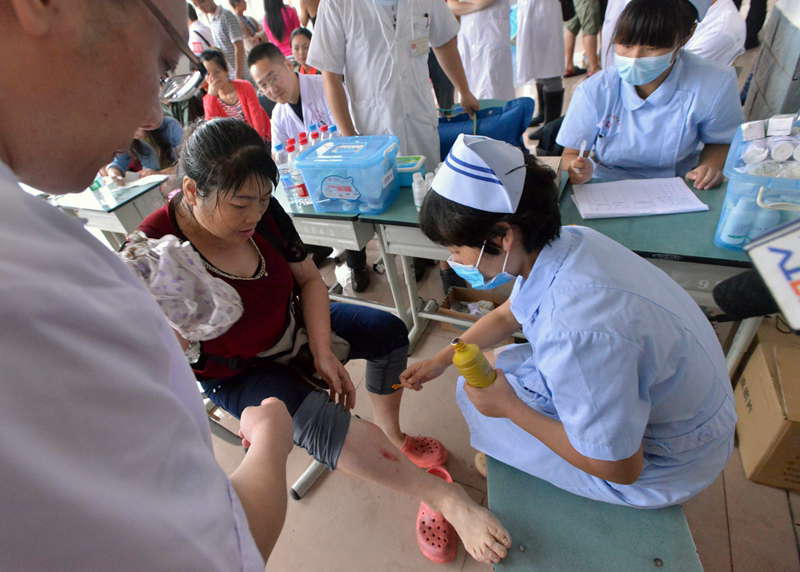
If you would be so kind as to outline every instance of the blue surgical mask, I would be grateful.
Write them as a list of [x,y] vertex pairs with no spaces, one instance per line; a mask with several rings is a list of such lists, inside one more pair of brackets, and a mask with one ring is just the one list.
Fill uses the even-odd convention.
[[465,265],[454,261],[451,256],[447,261],[450,267],[474,289],[485,290],[496,288],[516,278],[505,271],[509,253],[506,254],[501,272],[492,278],[487,282],[485,278],[478,268],[485,248],[485,242],[484,242],[475,265]]
[[635,58],[623,56],[616,54],[614,57],[614,63],[622,80],[634,86],[639,86],[644,85],[653,81],[669,68],[672,63],[674,52],[669,53],[657,56]]

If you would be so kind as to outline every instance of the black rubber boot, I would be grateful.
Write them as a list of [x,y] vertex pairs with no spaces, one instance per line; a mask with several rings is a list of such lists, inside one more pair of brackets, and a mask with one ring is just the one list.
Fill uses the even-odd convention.
[[370,276],[366,262],[366,251],[363,249],[359,251],[347,250],[347,265],[351,271],[351,278],[354,292],[363,292],[369,286],[370,280]]
[[529,124],[529,127],[534,127],[539,125],[543,123],[544,119],[544,92],[542,84],[536,83],[536,88],[537,94],[536,105],[538,108],[538,113],[534,116]]
[[530,140],[540,140],[542,135],[541,130],[548,123],[561,117],[564,97],[564,89],[552,92],[545,92],[544,99],[544,125],[528,136]]

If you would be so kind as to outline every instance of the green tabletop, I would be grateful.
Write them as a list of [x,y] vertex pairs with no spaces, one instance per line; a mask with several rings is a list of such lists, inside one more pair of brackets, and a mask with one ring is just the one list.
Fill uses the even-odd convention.
[[561,198],[562,225],[583,225],[599,231],[643,256],[733,266],[750,267],[751,263],[746,253],[722,248],[715,245],[713,239],[724,200],[727,182],[720,187],[709,191],[693,190],[701,201],[709,206],[709,211],[678,214],[584,220],[573,202],[571,185],[567,186]]
[[[693,213],[607,219],[584,220],[573,203],[571,186],[567,184],[561,196],[561,208],[562,224],[587,226],[599,231],[645,257],[673,259],[684,261],[747,267],[751,266],[748,256],[743,252],[726,249],[716,246],[712,241],[724,200],[726,183],[719,188],[711,191],[695,191],[700,199],[710,207],[708,211]],[[418,226],[418,214],[413,202],[411,188],[402,188],[396,200],[383,214],[360,215],[359,220],[372,223],[405,226]]]
[[513,545],[508,557],[494,570],[514,572],[582,572],[626,572],[649,571],[701,572],[702,568],[683,512],[680,506],[645,510],[599,502],[574,495],[487,456],[488,464],[488,506],[494,512],[511,534]]
[[52,203],[62,208],[78,210],[82,209],[98,211],[113,212],[148,192],[160,186],[168,177],[162,176],[149,177],[141,182],[135,182],[124,187],[112,190],[105,188],[95,191],[87,189],[79,193],[70,193],[59,195],[52,195],[50,199]]
[[275,192],[275,196],[285,211],[294,217],[349,221],[355,221],[359,216],[359,212],[349,212],[343,213],[329,212],[317,212],[313,206],[303,206],[299,207],[290,205],[283,192]]
[[405,226],[419,226],[418,212],[413,202],[413,196],[411,187],[401,187],[397,197],[393,204],[385,212],[378,214],[363,214],[359,216],[359,221],[377,224],[387,224]]

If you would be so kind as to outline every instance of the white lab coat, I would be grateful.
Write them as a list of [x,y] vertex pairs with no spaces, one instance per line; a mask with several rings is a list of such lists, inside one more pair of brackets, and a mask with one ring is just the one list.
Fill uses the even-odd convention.
[[458,48],[470,89],[478,99],[494,99],[509,100],[514,98],[513,69],[509,27],[509,0],[496,0],[487,9],[461,16],[461,26],[458,36]]
[[316,28],[309,51],[308,64],[321,70],[343,75],[351,114],[356,130],[362,134],[394,134],[400,138],[402,154],[421,154],[427,158],[426,167],[431,171],[440,161],[437,113],[427,67],[428,46],[440,47],[457,36],[458,23],[442,0],[398,0],[396,6],[380,6],[369,0],[327,0],[320,3]]
[[731,0],[717,0],[709,9],[702,21],[698,23],[695,32],[685,46],[685,50],[718,63],[725,66],[731,65],[736,57],[744,52],[744,46],[746,38],[746,26],[745,21]]
[[0,522],[3,570],[112,570],[123,572],[150,570],[265,570],[253,538],[237,494],[213,457],[209,425],[192,370],[154,297],[116,255],[87,233],[81,219],[66,215],[44,201],[27,195],[17,184],[15,175],[0,161],[0,242],[3,246],[0,282],[3,286],[0,306],[3,328],[0,357],[3,419],[0,459],[0,505],[9,517]]
[[603,68],[613,65],[614,57],[614,51],[612,43],[615,28],[618,20],[622,12],[631,0],[608,0],[602,31],[601,64]]
[[300,119],[289,104],[276,104],[273,110],[271,121],[271,135],[273,143],[284,142],[288,139],[296,137],[301,131],[309,131],[309,127],[314,124],[320,125],[324,124],[329,125],[334,124],[325,98],[322,75],[299,74],[300,91],[303,120]]
[[517,59],[516,76],[516,86],[522,86],[533,80],[562,76],[565,70],[565,60],[562,13],[559,0],[519,0],[517,17],[518,21],[517,44],[516,55]]

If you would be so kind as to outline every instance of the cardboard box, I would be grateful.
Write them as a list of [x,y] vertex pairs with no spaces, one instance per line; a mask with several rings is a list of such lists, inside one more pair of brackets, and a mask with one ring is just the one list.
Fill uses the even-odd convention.
[[[775,317],[765,317],[755,337],[748,348],[743,355],[738,366],[731,379],[735,386],[739,383],[739,379],[755,349],[760,344],[783,345],[795,347],[800,352],[800,336],[780,330],[785,330],[785,324],[779,327]],[[727,352],[729,348],[723,345],[724,350]]]
[[[495,307],[499,306],[507,300],[513,287],[513,282],[494,289],[488,290],[479,290],[467,288],[451,288],[446,298],[437,312],[442,315],[454,318],[466,320],[475,323],[480,317],[463,312],[461,312],[451,309],[459,302],[466,303],[470,302],[487,301],[494,303]],[[465,329],[453,324],[443,323],[444,328],[461,333]]]
[[800,348],[789,344],[777,344],[761,342],[755,349],[745,368],[735,392],[736,407],[739,420],[737,426],[740,452],[746,476],[753,481],[768,485],[800,491]]

